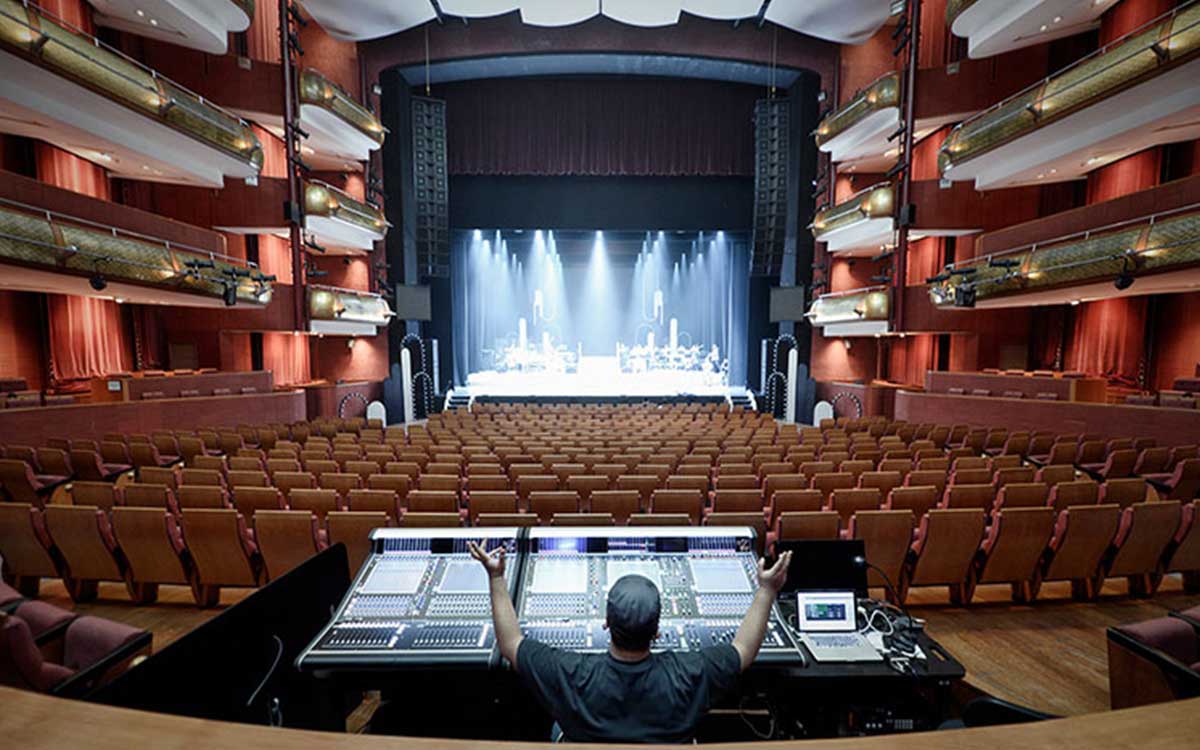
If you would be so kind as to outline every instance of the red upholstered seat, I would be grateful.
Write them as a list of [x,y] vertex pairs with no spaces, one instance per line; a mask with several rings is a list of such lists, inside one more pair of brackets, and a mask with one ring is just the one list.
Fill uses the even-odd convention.
[[16,616],[5,616],[0,619],[0,683],[45,693],[58,683],[73,675],[75,671],[61,665],[45,661],[25,620]]
[[0,458],[0,485],[11,502],[27,503],[36,507],[43,507],[49,497],[57,487],[67,482],[69,477],[57,475],[40,475],[35,473],[30,463],[20,459]]

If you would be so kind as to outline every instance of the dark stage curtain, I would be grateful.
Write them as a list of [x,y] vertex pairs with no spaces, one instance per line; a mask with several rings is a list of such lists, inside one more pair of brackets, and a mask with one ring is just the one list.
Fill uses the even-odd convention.
[[744,176],[754,174],[753,102],[764,95],[762,88],[720,82],[672,79],[616,80],[601,78],[549,79],[480,80],[447,86],[439,92],[447,101],[447,149],[450,174],[470,175],[709,176]]

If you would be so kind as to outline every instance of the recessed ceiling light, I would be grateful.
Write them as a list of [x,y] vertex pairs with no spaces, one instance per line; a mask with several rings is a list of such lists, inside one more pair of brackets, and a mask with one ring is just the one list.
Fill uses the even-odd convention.
[[1053,20],[1053,23],[1058,23],[1062,21],[1062,17],[1060,16],[1055,16]]
[[1048,25],[1044,24],[1040,26],[1040,32],[1046,32],[1048,29]]
[[118,304],[123,304],[125,301],[125,299],[120,297],[115,297],[114,296],[113,301]]
[[152,18],[150,20],[149,18],[149,23],[153,26],[158,26],[158,22],[156,19]]
[[1049,170],[1049,174],[1053,174],[1052,175],[1057,173],[1057,169],[1055,168],[1053,168]]
[[1073,306],[1077,306],[1081,303],[1079,299],[1074,299],[1070,301],[1070,305]]
[[145,16],[145,12],[141,9],[136,9],[136,13],[139,17],[143,17]]
[[1037,175],[1037,179],[1044,179],[1045,175],[1044,173],[1041,173]]

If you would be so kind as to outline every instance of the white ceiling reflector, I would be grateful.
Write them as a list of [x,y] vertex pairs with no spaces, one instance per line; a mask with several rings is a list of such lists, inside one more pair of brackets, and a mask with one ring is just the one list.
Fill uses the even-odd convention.
[[602,9],[605,16],[617,21],[632,25],[647,27],[664,26],[676,24],[679,20],[681,8],[681,0],[604,0]]
[[521,4],[521,0],[440,0],[440,6],[444,14],[471,18],[492,16],[504,14],[518,9]]
[[761,6],[761,0],[682,0],[682,10],[693,15],[712,19],[727,20],[734,20],[756,16]]
[[798,32],[839,43],[858,44],[866,41],[880,28],[891,14],[892,0],[773,0],[767,7],[765,19]]
[[527,24],[539,26],[564,26],[582,22],[599,14],[600,10],[600,0],[521,0],[521,19]]

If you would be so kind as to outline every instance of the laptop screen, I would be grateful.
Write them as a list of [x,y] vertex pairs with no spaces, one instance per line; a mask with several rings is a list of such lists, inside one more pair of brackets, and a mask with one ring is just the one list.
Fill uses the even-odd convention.
[[854,591],[838,592],[806,592],[802,591],[797,593],[797,619],[798,629],[802,632],[848,632],[856,630],[856,601]]

